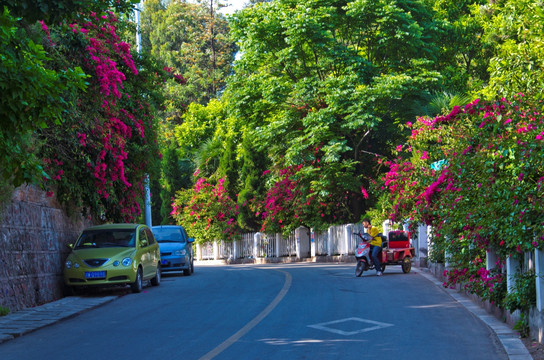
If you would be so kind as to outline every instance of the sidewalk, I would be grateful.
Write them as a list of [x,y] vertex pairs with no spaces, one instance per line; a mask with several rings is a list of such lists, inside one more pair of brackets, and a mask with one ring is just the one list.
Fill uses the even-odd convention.
[[82,313],[114,300],[119,296],[92,297],[72,296],[36,307],[26,309],[9,314],[0,318],[0,344],[4,342],[23,335],[68,318],[74,317]]
[[[31,332],[65,319],[70,318],[114,300],[119,296],[94,297],[82,296],[71,296],[44,305],[19,311],[0,318],[0,344],[4,342]],[[510,360],[533,360],[529,352],[514,330],[475,304],[467,297],[455,290],[444,288],[441,283],[425,268],[413,268],[420,274],[448,294],[460,304],[486,324],[497,336]]]

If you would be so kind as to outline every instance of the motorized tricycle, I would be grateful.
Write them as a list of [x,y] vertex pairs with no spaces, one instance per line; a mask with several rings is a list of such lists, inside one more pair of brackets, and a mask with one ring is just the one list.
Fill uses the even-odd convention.
[[[401,265],[403,272],[408,274],[411,270],[411,261],[415,254],[414,248],[410,245],[410,233],[405,231],[400,230],[389,232],[388,237],[383,236],[379,234],[382,238],[382,252],[378,255],[381,261],[382,272],[385,271],[386,266],[391,265]],[[366,271],[375,269],[370,253],[370,242],[373,238],[368,233],[353,233],[360,238],[354,252],[357,262],[355,274],[359,278]]]

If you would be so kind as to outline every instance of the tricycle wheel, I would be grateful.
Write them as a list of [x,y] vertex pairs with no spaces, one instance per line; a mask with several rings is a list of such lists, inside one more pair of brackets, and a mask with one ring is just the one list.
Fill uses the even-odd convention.
[[365,263],[362,261],[357,261],[357,267],[356,265],[355,275],[358,277],[360,277],[363,273],[365,267]]
[[404,273],[409,273],[411,269],[411,258],[407,256],[403,258],[402,263],[402,269]]

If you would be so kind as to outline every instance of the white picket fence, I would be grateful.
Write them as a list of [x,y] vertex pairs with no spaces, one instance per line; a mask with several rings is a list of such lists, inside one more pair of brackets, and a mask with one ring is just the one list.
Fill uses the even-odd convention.
[[255,258],[286,257],[301,257],[335,255],[348,255],[353,254],[357,239],[353,232],[365,232],[361,224],[345,224],[347,225],[331,226],[326,232],[314,232],[304,228],[300,228],[285,238],[281,234],[247,233],[242,235],[242,239],[231,242],[226,242],[222,240],[203,244],[197,244],[197,260],[213,260]]

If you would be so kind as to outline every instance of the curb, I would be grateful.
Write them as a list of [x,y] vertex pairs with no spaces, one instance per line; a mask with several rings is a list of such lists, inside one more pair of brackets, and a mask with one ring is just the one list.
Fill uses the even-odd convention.
[[94,297],[70,296],[56,301],[39,306],[18,311],[0,318],[0,344],[42,328],[56,323],[62,320],[74,317],[85,312],[112,301],[118,298],[118,296]]
[[462,295],[457,290],[444,288],[441,282],[439,281],[424,268],[419,268],[419,273],[428,280],[432,282],[446,292],[455,300],[483,322],[493,331],[502,345],[507,355],[509,360],[532,360],[533,358],[523,343],[519,338],[518,334],[507,325],[488,313],[483,309],[477,305],[468,298]]

